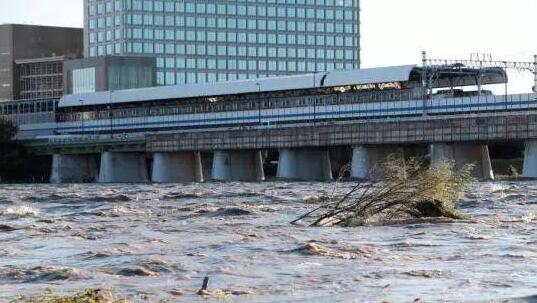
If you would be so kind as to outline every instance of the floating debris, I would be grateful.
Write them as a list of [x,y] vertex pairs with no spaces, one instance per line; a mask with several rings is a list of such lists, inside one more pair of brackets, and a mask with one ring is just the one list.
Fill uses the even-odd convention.
[[14,231],[20,229],[9,225],[4,224],[0,224],[0,232],[9,232]]
[[127,276],[148,276],[152,277],[160,275],[156,272],[155,272],[143,267],[136,267],[134,268],[127,268],[121,269],[115,272],[116,275]]
[[413,270],[409,271],[403,272],[403,274],[408,276],[415,277],[430,278],[434,278],[442,276],[443,274],[441,271],[437,270],[429,270],[431,271],[425,270]]
[[350,260],[351,259],[367,259],[371,258],[371,252],[360,248],[352,248],[330,247],[321,244],[314,241],[311,241],[300,247],[296,249],[291,250],[291,252],[296,252],[304,255],[321,256]]

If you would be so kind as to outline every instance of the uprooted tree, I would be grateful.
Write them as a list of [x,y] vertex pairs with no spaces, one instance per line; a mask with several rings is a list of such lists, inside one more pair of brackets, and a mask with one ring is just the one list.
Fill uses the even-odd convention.
[[437,217],[443,217],[453,219],[466,219],[466,215],[460,213],[456,210],[455,203],[462,198],[469,187],[475,181],[471,174],[474,165],[467,165],[456,171],[452,162],[446,162],[435,168],[429,169],[420,159],[400,160],[390,158],[371,172],[371,176],[383,176],[376,180],[364,181],[357,184],[345,195],[341,197],[335,197],[323,202],[314,209],[296,219],[293,223],[302,222],[311,226],[325,226],[329,225],[352,226],[363,225],[375,223],[387,223],[405,219]]

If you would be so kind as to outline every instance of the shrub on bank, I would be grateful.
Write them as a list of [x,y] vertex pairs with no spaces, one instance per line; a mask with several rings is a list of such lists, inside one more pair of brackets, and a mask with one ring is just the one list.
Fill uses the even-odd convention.
[[51,291],[44,295],[32,297],[26,297],[22,296],[11,302],[14,303],[128,303],[129,301],[123,298],[116,297],[110,290],[89,289],[71,296],[60,296],[53,294]]

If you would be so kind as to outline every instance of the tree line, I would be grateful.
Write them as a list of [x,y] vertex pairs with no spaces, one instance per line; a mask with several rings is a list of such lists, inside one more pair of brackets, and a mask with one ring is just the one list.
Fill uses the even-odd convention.
[[0,118],[0,182],[7,182],[11,183],[22,182],[44,182],[48,181],[48,175],[50,167],[50,158],[41,156],[34,155],[25,147],[21,141],[15,139],[19,128],[11,122]]

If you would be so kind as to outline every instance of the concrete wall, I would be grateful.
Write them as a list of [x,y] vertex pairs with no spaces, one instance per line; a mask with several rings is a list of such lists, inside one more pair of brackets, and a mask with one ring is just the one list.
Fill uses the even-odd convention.
[[2,25],[0,27],[0,102],[3,101],[14,100],[14,66],[13,47],[12,26]]
[[68,183],[94,182],[97,180],[99,173],[99,159],[98,155],[87,154],[77,155],[54,154],[53,156],[50,181],[55,184]]
[[537,140],[533,139],[534,140],[527,140],[525,144],[524,158],[523,169],[523,176],[530,178],[537,178]]
[[151,181],[158,183],[172,183],[195,182],[204,182],[201,156],[199,152],[186,152],[184,153],[155,153],[153,156],[152,174]]
[[473,174],[476,178],[487,180],[494,180],[494,175],[492,165],[487,145],[472,143],[453,143],[451,144],[441,143],[431,145],[431,167],[438,167],[446,161],[454,163],[455,169],[459,170],[468,164],[474,165]]
[[[83,53],[83,29],[72,28],[41,26],[10,24],[0,25],[0,101],[5,100],[11,100],[18,95],[18,91],[14,61],[18,59],[26,59],[50,57],[68,55],[74,57],[81,57]],[[6,88],[2,88],[2,84],[11,84]]]
[[307,181],[329,181],[333,179],[330,155],[328,149],[320,149],[312,148],[310,149],[304,148],[302,149],[281,149],[278,162],[277,177],[281,179]]
[[263,158],[260,150],[249,151],[239,150],[237,151],[215,151],[214,154],[212,170],[212,179],[220,181],[257,181],[257,182],[265,180],[263,165]]
[[416,118],[416,120],[357,123],[280,128],[276,129],[233,130],[206,132],[195,132],[172,134],[149,135],[147,147],[149,151],[209,150],[216,149],[269,149],[336,146],[375,145],[428,144],[438,142],[478,142],[524,140],[530,138],[537,138],[537,114],[528,114],[522,115],[514,115],[510,114],[478,117],[444,117],[438,120],[433,117]]
[[99,183],[142,183],[149,182],[148,169],[145,154],[141,153],[130,153],[108,152],[103,152],[101,156],[101,160],[99,176]]
[[392,157],[396,160],[405,159],[405,148],[401,146],[381,146],[383,145],[373,146],[370,145],[366,146],[361,145],[359,146],[355,146],[353,150],[351,177],[358,179],[365,179],[374,178],[382,176],[381,165]]

